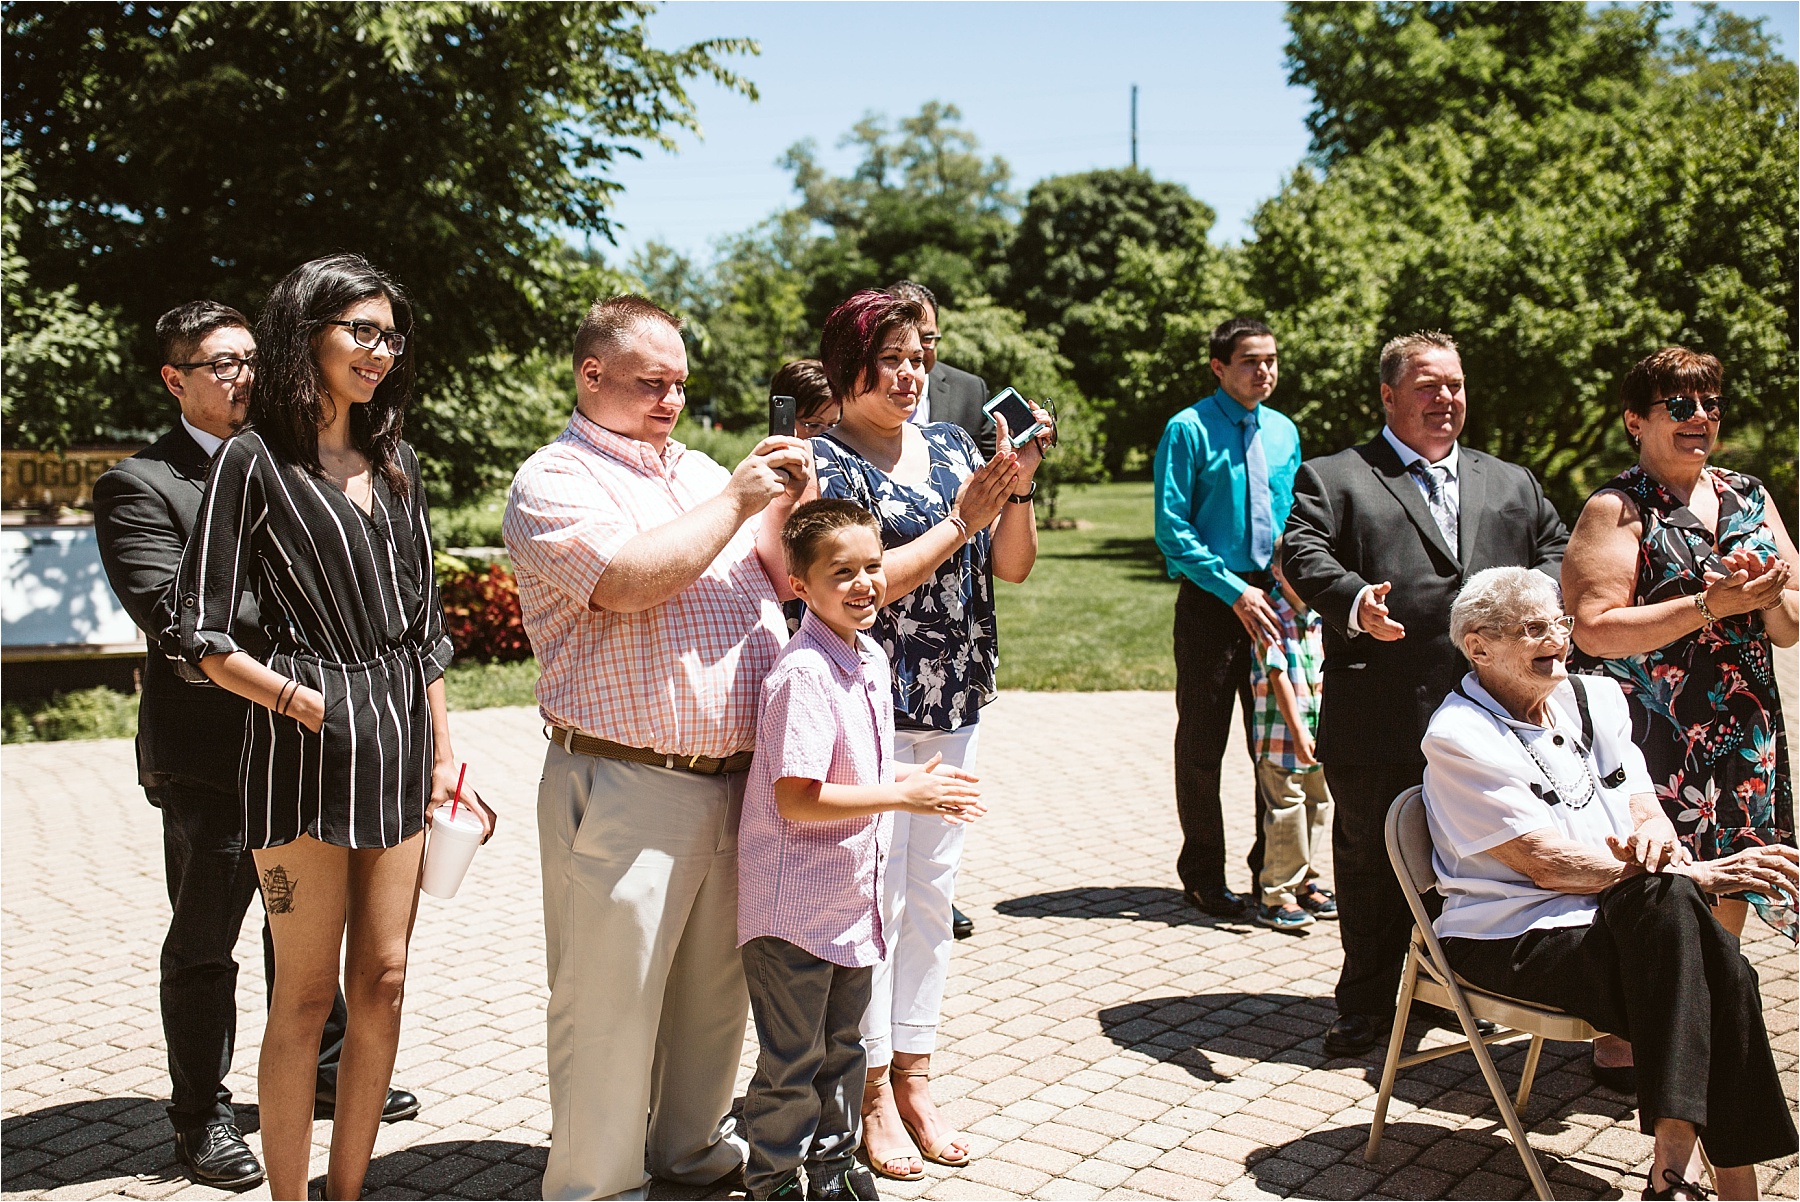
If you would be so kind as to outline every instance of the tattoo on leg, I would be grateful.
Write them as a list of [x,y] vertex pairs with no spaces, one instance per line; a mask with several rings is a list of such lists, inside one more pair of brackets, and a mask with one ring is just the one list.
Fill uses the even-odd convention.
[[270,914],[288,914],[294,912],[294,893],[297,881],[289,876],[282,865],[276,864],[262,874],[262,885],[265,907]]

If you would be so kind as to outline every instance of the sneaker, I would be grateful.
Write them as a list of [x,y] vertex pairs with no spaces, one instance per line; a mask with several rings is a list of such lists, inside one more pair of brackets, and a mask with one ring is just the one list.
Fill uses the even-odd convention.
[[831,1200],[835,1202],[859,1202],[864,1199],[878,1199],[878,1195],[874,1174],[862,1166],[854,1164],[848,1168],[814,1177],[809,1170],[810,1185],[808,1197],[812,1199]]
[[1280,906],[1268,905],[1260,905],[1257,910],[1255,921],[1262,925],[1278,930],[1290,931],[1302,929],[1314,924],[1314,916],[1297,905]]
[[783,1179],[769,1193],[752,1195],[752,1197],[789,1202],[800,1202],[805,1196],[800,1177],[796,1171]]
[[1316,882],[1308,882],[1304,889],[1297,897],[1297,901],[1301,908],[1317,919],[1336,919],[1339,914],[1334,892],[1323,888]]

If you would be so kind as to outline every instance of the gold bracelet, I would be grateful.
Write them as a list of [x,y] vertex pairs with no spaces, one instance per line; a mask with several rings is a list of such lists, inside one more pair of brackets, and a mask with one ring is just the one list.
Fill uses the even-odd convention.
[[1703,618],[1704,624],[1710,625],[1719,620],[1712,612],[1707,604],[1704,589],[1702,592],[1694,595],[1695,607]]

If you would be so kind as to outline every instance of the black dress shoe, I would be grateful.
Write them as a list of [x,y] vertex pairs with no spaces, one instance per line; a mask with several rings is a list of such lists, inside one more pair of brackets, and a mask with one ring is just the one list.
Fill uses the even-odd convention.
[[1225,886],[1185,890],[1183,896],[1192,907],[1211,916],[1226,918],[1243,917],[1248,907],[1248,900]]
[[[420,1113],[420,1104],[416,1096],[403,1089],[391,1088],[387,1094],[380,1121],[388,1123],[412,1119]],[[320,1086],[315,1097],[314,1119],[329,1120],[335,1117],[335,1089]]]
[[191,1132],[175,1132],[175,1147],[178,1158],[198,1184],[228,1190],[244,1190],[260,1184],[264,1179],[264,1169],[234,1124],[216,1122]]
[[1382,1034],[1380,1022],[1373,1016],[1345,1012],[1336,1018],[1326,1032],[1323,1047],[1329,1057],[1359,1056],[1375,1046]]
[[954,939],[961,940],[971,937],[974,932],[973,922],[960,909],[953,906],[953,913],[952,930]]

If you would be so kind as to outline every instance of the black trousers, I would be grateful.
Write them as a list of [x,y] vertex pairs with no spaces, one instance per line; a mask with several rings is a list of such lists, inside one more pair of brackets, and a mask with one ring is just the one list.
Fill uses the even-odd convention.
[[[234,1121],[230,1090],[223,1084],[234,1052],[237,1018],[235,991],[239,967],[233,953],[250,902],[258,889],[253,856],[244,847],[241,806],[235,793],[193,780],[166,777],[146,792],[162,812],[166,881],[172,916],[160,963],[160,1001],[171,1075],[170,1123],[177,1132],[191,1132],[209,1124]],[[325,1026],[320,1052],[319,1085],[334,1090],[346,1018],[344,1001],[340,990]],[[271,993],[275,976],[272,939],[265,919],[263,933],[266,980]]]
[[760,1051],[744,1102],[743,1121],[749,1147],[744,1183],[750,1198],[766,1198],[804,1164],[816,1182],[849,1168],[861,1139],[861,1105],[866,1075],[866,1056],[859,1025],[871,997],[873,968],[838,966],[778,937],[751,938],[740,949]]
[[[1423,762],[1415,764],[1347,765],[1326,763],[1324,772],[1334,803],[1333,832],[1333,872],[1338,904],[1343,959],[1335,994],[1338,1011],[1384,1018],[1393,1014],[1413,920],[1387,855],[1384,834],[1385,817],[1397,794],[1422,782]],[[1435,892],[1427,896],[1428,906],[1442,906]]]
[[[1174,747],[1175,792],[1183,844],[1176,864],[1183,890],[1215,889],[1225,885],[1225,846],[1220,781],[1234,699],[1241,705],[1247,747],[1250,741],[1252,641],[1231,607],[1184,578],[1177,594],[1173,634],[1178,719]],[[1260,790],[1252,789],[1256,836],[1248,859],[1253,888],[1260,875],[1264,849]]]
[[1797,1144],[1796,1129],[1768,1041],[1756,971],[1740,953],[1738,940],[1718,925],[1700,891],[1688,877],[1655,873],[1627,879],[1601,892],[1592,926],[1531,931],[1510,940],[1447,939],[1444,951],[1457,972],[1472,983],[1505,994],[1556,1006],[1632,1043],[1642,1132],[1651,1135],[1659,1118],[1686,1120],[1698,1127],[1709,1158],[1719,1167],[1741,1167],[1794,1154]]

